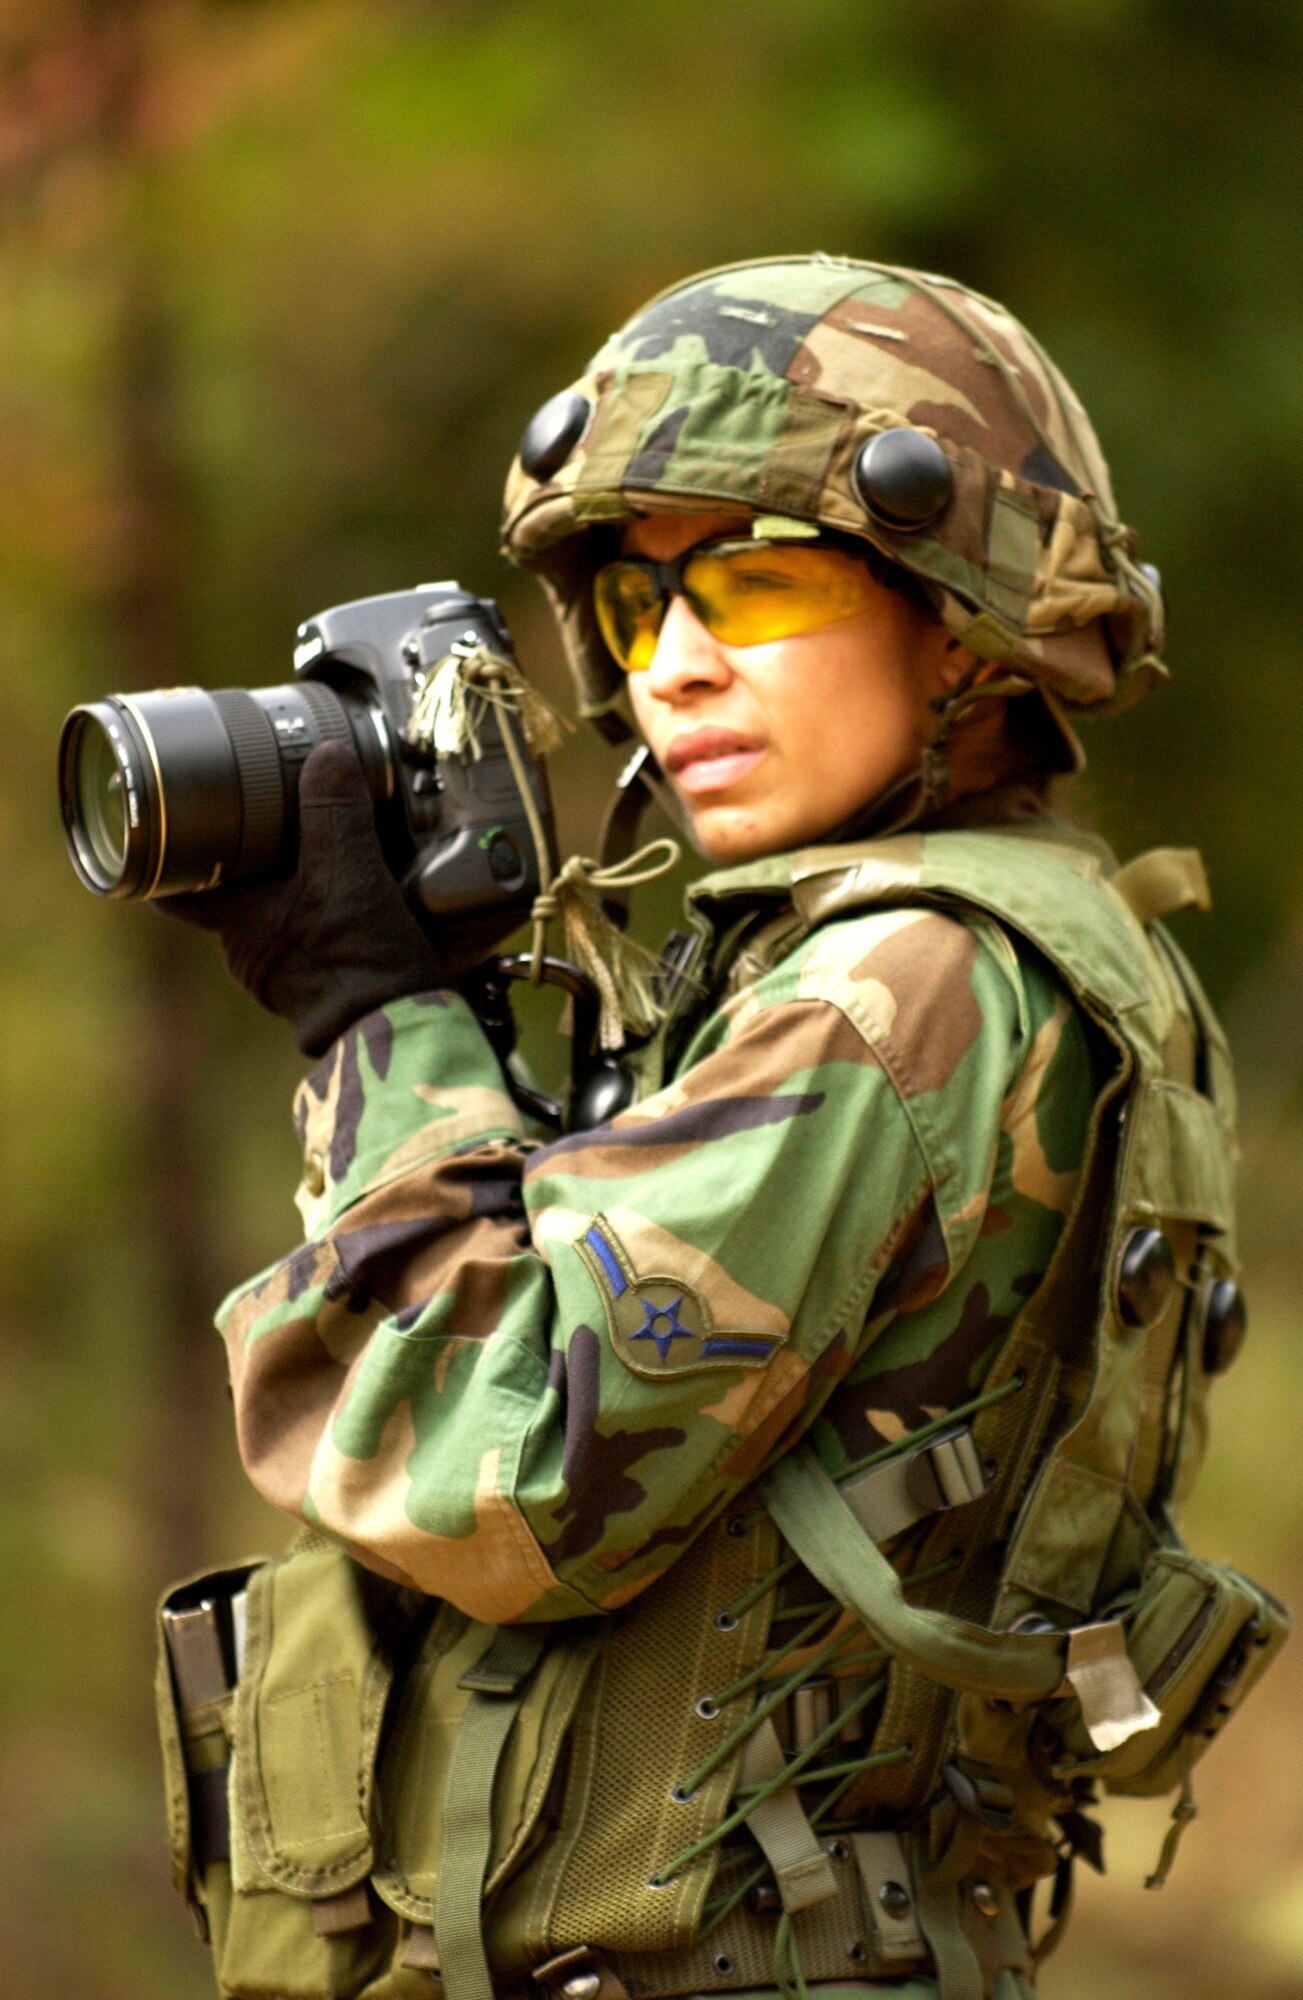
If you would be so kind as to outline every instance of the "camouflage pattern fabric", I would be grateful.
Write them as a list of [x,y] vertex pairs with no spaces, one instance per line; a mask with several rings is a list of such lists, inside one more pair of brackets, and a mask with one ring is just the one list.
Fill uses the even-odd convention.
[[[1043,1277],[1071,1202],[1097,1084],[1084,1022],[1037,962],[994,925],[919,908],[886,908],[822,925],[749,986],[698,1006],[660,1087],[603,1128],[540,1145],[526,1136],[477,1021],[462,998],[445,992],[396,1002],[350,1030],[300,1090],[307,1242],[223,1306],[242,1458],[256,1486],[275,1505],[336,1537],[363,1563],[493,1624],[613,1612],[655,1581],[774,1452],[812,1424],[832,1471],[972,1394],[1013,1318]],[[692,892],[693,920],[711,943],[752,909],[761,922],[786,901],[790,856],[707,876]]]
[[[1154,578],[1135,562],[1135,536],[1117,520],[1106,464],[1081,402],[1030,335],[1005,309],[946,278],[844,258],[790,257],[708,271],[661,294],[611,337],[573,387],[591,408],[587,427],[563,465],[540,481],[514,463],[506,488],[504,546],[510,558],[538,572],[552,599],[586,716],[609,711],[623,679],[603,644],[589,602],[592,573],[612,552],[619,522],[659,508],[721,509],[803,518],[864,539],[927,582],[951,631],[983,658],[1001,660],[1068,712],[1102,713],[1125,705],[1164,678],[1162,600]],[[940,441],[954,474],[954,496],[935,524],[917,533],[895,532],[869,516],[853,479],[856,455],[878,432],[917,429]]]

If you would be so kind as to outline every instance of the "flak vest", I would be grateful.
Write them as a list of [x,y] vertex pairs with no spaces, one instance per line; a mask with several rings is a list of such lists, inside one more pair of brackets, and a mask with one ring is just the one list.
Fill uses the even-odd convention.
[[[1234,1100],[1227,1046],[1196,979],[1160,919],[1207,901],[1197,855],[1158,849],[1110,875],[1099,848],[1038,826],[901,836],[796,855],[787,920],[769,928],[774,961],[816,925],[874,908],[923,904],[994,924],[1041,955],[1109,1048],[1113,1067],[1095,1103],[1074,1204],[1044,1281],[1012,1323],[975,1397],[833,1481],[809,1441],[788,1452],[696,1538],[668,1573],[614,1618],[497,1629],[372,1574],[311,1533],[281,1560],[242,1563],[180,1584],[163,1602],[158,1687],[174,1877],[212,1945],[219,1991],[235,2000],[482,2000],[539,1986],[562,2000],[603,2000],[834,1982],[949,2000],[1022,1995],[1066,1917],[1074,1856],[1099,1863],[1096,1790],[1178,1797],[1155,1881],[1164,1877],[1192,1808],[1192,1767],[1284,1643],[1287,1614],[1264,1589],[1185,1550],[1174,1523],[1203,1455],[1209,1382],[1231,1362],[1243,1332],[1233,1218]],[[775,1591],[801,1577],[817,1637],[774,1640]],[[1048,1930],[1029,1939],[1031,1891],[1052,1878]]]

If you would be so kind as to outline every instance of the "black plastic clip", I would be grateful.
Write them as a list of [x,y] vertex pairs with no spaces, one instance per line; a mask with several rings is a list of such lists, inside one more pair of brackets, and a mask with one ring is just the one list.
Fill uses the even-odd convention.
[[949,1763],[942,1767],[941,1776],[947,1790],[961,1810],[993,1830],[1001,1832],[1012,1832],[1015,1822],[1015,1808],[1013,1795],[1008,1786],[996,1779],[970,1774],[954,1763]]

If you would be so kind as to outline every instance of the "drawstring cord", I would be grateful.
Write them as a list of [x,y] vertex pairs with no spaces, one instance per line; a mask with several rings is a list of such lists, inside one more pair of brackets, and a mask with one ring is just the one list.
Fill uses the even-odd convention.
[[856,1626],[851,1625],[836,1633],[818,1649],[807,1664],[777,1683],[772,1691],[761,1699],[746,1718],[730,1730],[716,1750],[676,1789],[682,1799],[691,1798],[705,1781],[759,1725],[817,1670],[858,1634]]
[[[514,660],[472,640],[458,640],[426,674],[415,696],[405,733],[407,742],[436,756],[478,760],[482,754],[480,732],[489,711],[519,723],[530,754],[538,759],[557,749],[573,726],[526,678]],[[530,790],[512,766],[524,799]]]
[[839,1607],[839,1601],[832,1597],[808,1602],[792,1604],[776,1603],[772,1613],[771,1624],[790,1622],[793,1618],[811,1616],[817,1611],[831,1611]]
[[[664,1865],[653,1880],[653,1887],[664,1887],[679,1873],[743,1824],[755,1807],[772,1794],[787,1787],[828,1739],[841,1728],[849,1717],[882,1692],[887,1681],[884,1675],[868,1689],[802,1752],[773,1778],[748,1792],[746,1804],[732,1812],[715,1828],[695,1841]],[[855,1775],[876,1767],[906,1760],[913,1755],[913,1743],[904,1742],[887,1750],[868,1754],[856,1762]]]
[[773,1969],[776,1983],[784,2000],[792,2000],[792,1986],[794,1982],[797,2000],[810,2000],[790,1913],[785,1910],[780,1917],[775,1936],[773,1955]]
[[839,1474],[838,1478],[845,1478],[898,1456],[932,1440],[957,1422],[999,1403],[1025,1385],[1025,1375],[1019,1370],[996,1387],[946,1412],[893,1443],[881,1447],[846,1466]]
[[[764,1658],[758,1665],[717,1693],[701,1697],[697,1705],[699,1714],[708,1720],[758,1682],[769,1679],[775,1667],[785,1658],[811,1641],[830,1614],[845,1614],[838,1600],[829,1598],[809,1605],[775,1609],[772,1622],[808,1614],[807,1623]],[[956,1566],[954,1557],[948,1557],[928,1567],[914,1572],[905,1580],[910,1584],[922,1583],[948,1573]],[[792,1567],[793,1558],[761,1580],[768,1589]],[[754,1588],[737,1605],[747,1608],[764,1592]],[[839,1664],[844,1671],[863,1662],[842,1659]],[[738,1606],[734,1606],[724,1615],[735,1623]],[[808,1664],[800,1669],[803,1677],[811,1670]],[[878,1655],[866,1655],[865,1662]],[[854,1631],[856,1627],[853,1622],[847,1629]]]
[[1194,1798],[1192,1780],[1193,1744],[1188,1735],[1184,1740],[1180,1756],[1180,1792],[1173,1809],[1156,1868],[1145,1880],[1145,1889],[1161,1889],[1166,1883],[1176,1859],[1179,1846],[1187,1827],[1198,1815],[1198,1808]]
[[[743,1880],[723,1898],[706,1906],[698,1933],[699,1940],[703,1941],[717,1929],[748,1895],[764,1881],[770,1872],[768,1861],[762,1861],[751,1869]],[[808,1818],[812,1830],[816,1830],[827,1823],[839,1803],[853,1783],[857,1772],[842,1779],[824,1799],[811,1809]]]
[[[715,1695],[702,1697],[697,1706],[698,1712],[707,1720],[758,1682],[769,1679],[774,1668],[794,1651],[811,1642],[826,1623],[830,1614],[827,1608],[820,1608],[810,1619],[779,1647],[772,1651],[755,1667]],[[807,1669],[801,1668],[802,1679]],[[842,1607],[835,1605],[835,1610],[840,1612]]]
[[[849,1721],[885,1688],[887,1676],[881,1675],[850,1702],[819,1731],[804,1748],[791,1758],[780,1773],[758,1785],[743,1788],[736,1796],[749,1799],[748,1810],[765,1797],[791,1783],[830,1741],[843,1732]],[[828,1769],[834,1775],[845,1775],[851,1768],[862,1769],[884,1762],[900,1761],[902,1754],[909,1754],[913,1746],[899,1745],[888,1751],[873,1753]],[[871,1657],[880,1660],[886,1657],[885,1650],[881,1649]]]
[[675,840],[665,837],[651,841],[619,863],[604,868],[593,857],[571,856],[551,880],[541,876],[546,885],[532,903],[531,918],[533,927],[531,979],[536,984],[541,975],[548,925],[559,916],[564,923],[565,953],[596,988],[599,998],[599,1044],[607,1052],[622,1048],[627,1031],[639,1036],[652,1033],[661,1017],[654,983],[661,960],[611,922],[597,900],[600,893],[624,891],[660,878],[677,864],[682,850]]

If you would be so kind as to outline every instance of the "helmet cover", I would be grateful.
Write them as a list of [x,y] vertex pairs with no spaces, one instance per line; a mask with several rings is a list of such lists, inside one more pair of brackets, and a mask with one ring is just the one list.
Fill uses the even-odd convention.
[[[817,255],[732,265],[692,277],[656,296],[607,341],[578,381],[535,415],[507,480],[503,542],[509,558],[539,573],[556,610],[584,716],[606,718],[625,679],[605,648],[591,604],[592,575],[616,550],[620,523],[661,509],[782,515],[861,538],[921,580],[949,631],[982,659],[1003,663],[1002,684],[1039,689],[1057,715],[1116,712],[1162,680],[1163,605],[1155,571],[1136,563],[1134,534],[1117,520],[1107,466],[1084,408],[1038,344],[1006,309],[952,280],[899,267]],[[933,444],[913,447],[924,479],[923,521],[901,524],[901,509],[876,492],[867,456],[875,438],[896,434],[875,458],[905,463],[908,514],[911,431],[941,446],[951,468],[930,508],[925,493],[940,464]]]

